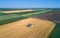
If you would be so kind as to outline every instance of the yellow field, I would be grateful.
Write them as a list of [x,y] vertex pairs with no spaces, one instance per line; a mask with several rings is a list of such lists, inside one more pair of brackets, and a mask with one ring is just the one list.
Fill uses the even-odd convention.
[[21,12],[25,12],[34,11],[32,10],[16,10],[12,11],[1,11],[5,13],[10,13]]
[[[45,20],[34,18],[30,18],[26,19],[14,22],[14,23],[7,24],[2,26],[0,26],[0,38],[48,38],[48,37],[55,26],[55,23],[51,22],[52,21]],[[28,25],[30,23],[34,25],[32,28],[26,27],[27,23]]]

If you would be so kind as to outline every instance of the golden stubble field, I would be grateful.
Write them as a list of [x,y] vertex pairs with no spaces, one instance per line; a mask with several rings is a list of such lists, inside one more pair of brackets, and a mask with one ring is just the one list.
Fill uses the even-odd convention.
[[[0,27],[0,38],[48,38],[48,37],[53,29],[54,29],[55,25],[56,24],[50,21],[46,20],[45,20],[34,18],[29,18],[22,20],[11,23],[1,26]],[[28,25],[30,23],[34,25],[32,28],[26,27],[27,23]]]

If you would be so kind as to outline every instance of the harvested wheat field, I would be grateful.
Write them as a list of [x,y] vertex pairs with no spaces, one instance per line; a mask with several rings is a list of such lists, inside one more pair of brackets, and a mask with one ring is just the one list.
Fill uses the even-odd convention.
[[12,11],[1,11],[5,13],[10,13],[21,12],[25,12],[34,11],[32,10],[16,10]]
[[[14,23],[7,24],[2,26],[0,26],[0,38],[48,38],[48,37],[53,29],[54,29],[55,25],[56,24],[50,21],[40,19],[34,18],[29,18],[27,19],[26,19],[14,22]],[[29,23],[34,25],[34,26],[30,28],[25,26],[28,24],[29,24]]]

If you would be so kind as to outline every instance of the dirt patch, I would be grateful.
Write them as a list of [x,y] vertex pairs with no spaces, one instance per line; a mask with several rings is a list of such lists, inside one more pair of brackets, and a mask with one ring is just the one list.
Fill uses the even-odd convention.
[[41,14],[41,15],[34,17],[36,18],[40,18],[47,19],[53,21],[57,23],[60,23],[60,11],[53,11],[53,12],[45,14]]

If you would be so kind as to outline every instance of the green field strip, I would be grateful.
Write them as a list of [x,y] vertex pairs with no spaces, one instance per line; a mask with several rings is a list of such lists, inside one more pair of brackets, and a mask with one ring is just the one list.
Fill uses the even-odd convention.
[[[53,10],[47,10],[39,12],[38,12],[26,14],[20,15],[13,15],[3,16],[2,19],[0,15],[0,25],[1,25],[13,22],[19,20],[20,20],[31,17],[42,14],[43,12],[46,13],[51,11]],[[26,16],[23,16],[24,15]]]
[[[16,17],[20,17],[20,15],[25,14],[29,15],[30,12],[23,12],[25,13],[20,14],[22,13],[11,14],[7,15],[2,15],[0,16],[0,20],[2,20],[9,19],[13,17],[13,18]],[[36,10],[36,12],[37,12],[37,11]],[[32,13],[32,12],[31,11],[31,13]]]
[[[45,13],[45,11],[41,12],[42,11],[38,12],[26,14],[20,15],[22,14],[18,15],[10,15],[0,16],[0,20],[3,20],[12,18],[24,16],[29,16],[34,15],[40,13]],[[50,10],[49,9],[49,11],[50,11]],[[47,11],[46,10],[46,12],[47,12]]]
[[26,14],[20,15],[23,16],[27,16],[35,14],[33,15],[38,14],[49,12],[53,10],[46,10],[44,11],[38,12]]
[[56,25],[54,29],[50,35],[49,38],[60,38],[60,23],[56,23]]

